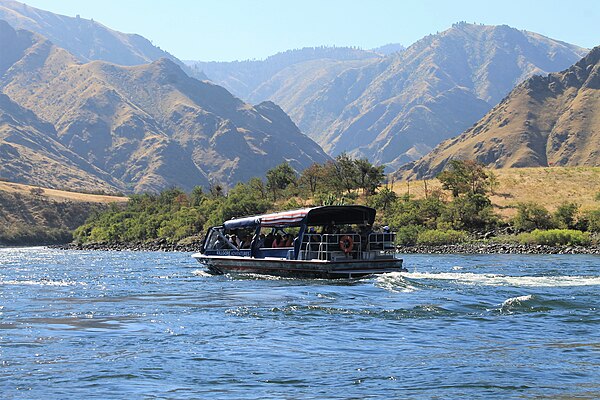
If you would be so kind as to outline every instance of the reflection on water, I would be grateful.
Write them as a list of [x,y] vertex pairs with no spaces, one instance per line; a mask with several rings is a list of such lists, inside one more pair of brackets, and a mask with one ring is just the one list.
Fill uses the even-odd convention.
[[405,262],[411,272],[340,281],[283,279],[260,276],[209,276],[188,254],[129,252],[72,252],[38,248],[0,249],[0,381],[3,398],[364,398],[444,397],[529,398],[598,398],[600,393],[598,378],[600,339],[599,320],[600,258],[591,256],[451,256],[405,255]]

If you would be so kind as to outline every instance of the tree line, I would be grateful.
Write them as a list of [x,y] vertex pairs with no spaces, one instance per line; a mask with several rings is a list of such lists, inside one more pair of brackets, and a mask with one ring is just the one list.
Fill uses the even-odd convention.
[[[409,194],[399,195],[394,191],[393,182],[387,182],[383,167],[371,164],[367,159],[354,158],[346,154],[341,154],[333,160],[320,164],[314,164],[299,173],[285,162],[267,171],[264,178],[255,177],[228,190],[218,184],[206,189],[197,186],[189,194],[173,187],[158,194],[133,194],[125,206],[113,205],[108,211],[95,213],[87,222],[75,231],[74,238],[80,242],[124,242],[147,241],[161,238],[173,243],[190,238],[200,238],[207,228],[232,218],[317,205],[362,203],[377,209],[377,224],[388,225],[398,233],[397,242],[403,245],[452,243],[463,241],[475,233],[482,235],[503,230],[523,234],[544,230],[555,229],[581,232],[560,236],[567,243],[589,243],[589,233],[600,232],[600,210],[582,212],[576,204],[564,203],[552,214],[537,204],[523,203],[516,205],[516,216],[507,220],[495,213],[490,196],[498,184],[494,174],[478,162],[467,160],[452,160],[438,178],[443,189],[429,190],[424,198],[415,198]],[[523,241],[536,241],[537,234],[522,237]]]
[[356,159],[343,154],[321,165],[316,163],[298,174],[286,161],[267,171],[264,179],[257,177],[236,185],[227,191],[217,183],[206,190],[199,186],[188,193],[176,188],[167,189],[158,194],[149,193],[132,195],[126,205],[112,205],[107,211],[96,213],[74,232],[74,239],[79,242],[123,243],[154,240],[160,238],[173,243],[189,237],[201,235],[211,226],[218,225],[231,218],[314,205],[339,204],[356,201],[360,193],[367,197],[372,196],[385,179],[384,167],[371,164],[367,159]]

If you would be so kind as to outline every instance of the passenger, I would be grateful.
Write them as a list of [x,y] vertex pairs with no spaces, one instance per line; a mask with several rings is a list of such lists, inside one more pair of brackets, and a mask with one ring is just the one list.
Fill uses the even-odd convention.
[[386,225],[386,226],[383,227],[383,240],[384,242],[388,242],[392,240],[392,237],[390,227]]
[[286,234],[284,237],[284,245],[281,247],[292,247],[293,242],[293,238],[291,234]]
[[251,241],[249,237],[247,236],[246,236],[241,239],[241,243],[240,248],[245,249],[249,249],[251,244]]
[[367,250],[368,246],[369,236],[370,238],[370,233],[372,233],[372,227],[368,225],[364,225],[360,227],[359,234],[361,238],[362,249],[363,251]]
[[270,232],[265,238],[265,242],[264,242],[266,247],[272,247],[272,244],[274,240],[274,237],[272,232]]
[[238,239],[236,234],[232,234],[230,239],[231,243],[235,245],[235,247],[240,248],[241,243],[239,239]]
[[275,248],[279,247],[283,247],[284,242],[280,234],[278,233],[276,234],[271,247]]

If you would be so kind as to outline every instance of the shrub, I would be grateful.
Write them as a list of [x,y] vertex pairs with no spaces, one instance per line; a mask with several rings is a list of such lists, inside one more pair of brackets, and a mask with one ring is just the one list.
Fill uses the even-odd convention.
[[463,231],[451,230],[427,230],[418,234],[417,244],[428,245],[438,245],[453,244],[460,243],[466,241],[467,237],[467,233]]
[[517,213],[512,222],[513,227],[518,231],[530,232],[536,229],[548,229],[553,227],[553,222],[550,213],[542,206],[532,202],[528,203],[521,203],[517,204]]
[[419,234],[423,231],[423,227],[415,225],[406,225],[408,226],[403,226],[396,229],[396,244],[401,245],[409,246],[417,244]]
[[575,203],[564,202],[559,205],[553,216],[556,226],[561,229],[574,229],[576,226],[576,222],[577,214],[579,210],[579,206]]
[[389,206],[390,206],[396,202],[399,196],[392,190],[390,188],[384,187],[378,191],[375,195],[371,196],[368,201],[368,205],[381,211],[385,213]]
[[464,229],[468,230],[477,229],[486,229],[498,224],[498,219],[493,210],[491,202],[487,196],[480,194],[470,194],[468,195],[455,198],[444,210],[440,218],[440,222],[447,222],[451,224],[454,229]]
[[578,223],[583,227],[581,228],[591,232],[600,232],[600,210],[590,210],[583,213]]
[[433,198],[416,200],[408,199],[399,199],[389,206],[388,210],[385,214],[385,218],[390,226],[395,230],[405,226],[416,225],[428,228],[434,228],[437,224],[438,217],[444,212],[445,204],[437,198]]
[[518,236],[520,242],[525,244],[554,245],[587,245],[591,243],[591,239],[589,233],[576,230],[561,229],[543,230],[537,229],[529,233],[523,233]]

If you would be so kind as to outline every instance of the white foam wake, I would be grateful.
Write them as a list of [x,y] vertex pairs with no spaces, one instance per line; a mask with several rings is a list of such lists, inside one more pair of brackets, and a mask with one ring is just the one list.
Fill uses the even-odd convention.
[[389,291],[398,293],[399,292],[412,292],[418,290],[418,288],[408,282],[403,276],[405,274],[398,272],[390,272],[382,275],[378,275],[376,279],[377,285],[382,288]]
[[600,277],[596,276],[545,276],[541,277],[535,276],[512,276],[489,274],[461,273],[430,273],[410,272],[401,274],[411,280],[447,280],[465,284],[495,286],[514,286],[537,287],[559,287],[582,286],[595,286],[600,285]]
[[193,270],[192,273],[193,275],[203,277],[207,277],[212,276],[211,274],[206,271],[197,269],[198,270]]
[[524,296],[513,297],[506,300],[502,303],[501,307],[503,308],[510,307],[516,305],[520,305],[533,299],[533,295],[522,295]]

